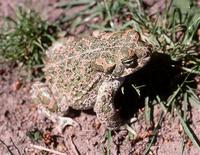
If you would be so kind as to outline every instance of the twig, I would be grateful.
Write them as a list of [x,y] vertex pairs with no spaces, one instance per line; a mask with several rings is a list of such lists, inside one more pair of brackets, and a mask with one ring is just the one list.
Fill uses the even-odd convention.
[[[71,143],[70,148],[72,149],[73,153],[74,154],[76,155],[80,155],[80,153],[75,145],[73,141],[72,136],[68,137],[70,136],[64,136],[64,143],[66,148],[68,143],[67,142],[67,138],[71,139],[70,140],[70,145]],[[71,154],[71,151],[70,152]]]
[[0,138],[0,141],[7,149],[11,155],[14,155],[7,144],[2,140]]
[[71,142],[71,146],[73,150],[76,155],[81,155],[73,141],[72,135],[70,138]]
[[11,137],[10,139],[14,147],[17,151],[19,155],[21,155],[21,153],[17,147]]
[[46,148],[42,146],[34,145],[32,143],[31,147],[32,147],[39,150],[45,151],[56,154],[57,155],[66,155],[68,154],[64,153],[54,150]]

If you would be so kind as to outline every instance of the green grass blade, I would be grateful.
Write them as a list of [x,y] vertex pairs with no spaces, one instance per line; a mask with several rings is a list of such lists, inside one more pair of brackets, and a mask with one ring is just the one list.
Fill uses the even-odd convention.
[[173,0],[172,6],[173,5],[175,7],[180,9],[182,14],[186,14],[188,12],[190,8],[190,2],[191,4],[190,0],[180,0],[182,1],[178,0]]
[[106,155],[110,155],[111,154],[110,149],[111,151],[111,146],[110,146],[112,138],[111,131],[112,130],[107,130],[107,137],[106,135],[107,139],[107,142]]
[[187,89],[188,97],[188,101],[191,105],[191,106],[200,110],[200,101],[196,94],[195,93],[192,89],[193,88],[191,88],[188,86],[187,85],[188,91]]
[[156,126],[153,131],[153,136],[151,137],[149,142],[146,147],[144,153],[143,151],[143,155],[147,155],[149,152],[151,147],[155,141],[157,135],[160,127],[162,123],[164,117],[164,113],[162,112],[161,112],[158,122]]
[[73,1],[63,2],[59,2],[55,3],[54,7],[69,8],[74,7],[72,6],[82,5],[86,5],[91,3],[93,1],[89,0],[75,0]]
[[145,100],[145,119],[148,126],[150,126],[152,123],[152,116],[153,108],[152,110],[153,106],[152,108],[151,103],[149,100],[149,97],[146,97]]
[[188,93],[187,92],[183,94],[183,117],[184,121],[187,121],[187,117],[188,105]]
[[170,96],[169,100],[168,100],[166,105],[169,106],[173,103],[172,102],[176,99],[176,97],[180,91],[181,90],[181,86],[179,86],[176,90],[172,95],[173,96]]
[[164,105],[163,100],[162,102],[160,98],[157,94],[156,99],[156,101],[160,104],[162,109],[164,112],[165,113],[167,113],[168,110],[165,105],[166,103]]
[[198,27],[200,23],[200,17],[199,17],[192,23],[191,23],[189,27],[188,26],[186,33],[185,31],[185,36],[183,42],[183,44],[188,45],[189,45],[193,38],[194,34],[195,34]]
[[200,142],[196,136],[193,132],[192,130],[186,123],[177,110],[176,111],[176,112],[178,116],[182,126],[186,134],[190,139],[192,142],[199,150],[200,152]]

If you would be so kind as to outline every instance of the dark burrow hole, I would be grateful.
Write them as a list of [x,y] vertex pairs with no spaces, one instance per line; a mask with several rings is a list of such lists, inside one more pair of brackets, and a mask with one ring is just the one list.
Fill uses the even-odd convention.
[[[133,117],[134,114],[138,112],[139,109],[143,108],[145,104],[144,101],[147,96],[148,96],[150,100],[154,100],[156,96],[160,96],[161,100],[166,100],[178,87],[185,79],[187,75],[186,76],[181,69],[182,60],[176,61],[172,60],[169,55],[165,54],[158,53],[154,53],[151,58],[147,65],[142,68],[136,72],[118,80],[123,80],[123,84],[121,86],[118,90],[114,99],[115,108],[119,110],[120,117],[125,121],[126,121]],[[194,81],[194,75],[190,75],[187,79],[187,81],[193,81],[190,83],[191,87],[196,88],[196,85]]]

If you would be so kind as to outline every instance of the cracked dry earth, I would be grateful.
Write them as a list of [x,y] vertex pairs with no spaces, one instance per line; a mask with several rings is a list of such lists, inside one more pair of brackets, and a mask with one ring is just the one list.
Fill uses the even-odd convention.
[[[136,120],[134,123],[130,124],[130,127],[135,130],[137,136],[135,137],[125,129],[111,132],[111,138],[109,138],[107,130],[99,123],[93,111],[89,111],[85,112],[71,111],[71,115],[75,120],[81,124],[81,128],[67,127],[66,128],[63,134],[59,134],[51,122],[39,114],[37,108],[31,101],[29,93],[31,82],[24,78],[27,72],[14,64],[10,63],[0,64],[0,106],[1,104],[0,113],[0,151],[2,155],[13,154],[19,154],[35,155],[44,154],[43,150],[48,148],[47,154],[54,154],[62,153],[67,155],[82,154],[80,155],[95,154],[100,155],[108,153],[115,155],[117,154],[122,155],[138,155],[143,153],[149,138],[152,134],[152,131],[147,128],[144,118],[144,109],[140,110]],[[172,118],[166,115],[159,131],[157,139],[154,145],[153,145],[149,154],[162,155],[176,155],[181,153],[181,144],[183,135],[183,131],[177,118]],[[199,138],[200,136],[200,120],[199,111],[195,109],[192,109],[191,127]],[[200,153],[196,147],[192,145],[191,141],[186,138],[185,145],[184,155],[197,155]],[[40,133],[41,137],[36,140],[30,139],[31,137],[26,134],[31,131],[36,133],[36,131]],[[157,106],[154,113],[155,122],[158,122],[161,110]],[[49,151],[58,151],[53,153],[49,153]]]

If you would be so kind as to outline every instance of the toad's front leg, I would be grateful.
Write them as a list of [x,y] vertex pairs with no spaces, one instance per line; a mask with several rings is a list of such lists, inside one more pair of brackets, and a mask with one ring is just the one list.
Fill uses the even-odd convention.
[[[46,117],[56,124],[57,127],[60,133],[66,126],[70,125],[73,126],[79,126],[79,124],[71,118],[67,117],[63,117],[58,114],[57,112],[58,110],[57,101],[54,96],[47,84],[41,82],[37,82],[32,85],[31,94],[31,96],[33,100],[38,106],[39,111]],[[61,97],[59,97],[59,102],[64,102],[67,104],[66,98],[63,96]],[[66,105],[66,109],[62,111],[68,111],[68,107]]]
[[119,110],[115,108],[114,102],[114,98],[117,91],[120,87],[122,82],[118,80],[114,80],[110,79],[111,80],[105,80],[99,88],[97,99],[95,105],[94,110],[96,113],[98,118],[102,124],[104,124],[107,128],[111,129],[115,129],[119,127],[123,124],[123,121],[120,116],[119,111]]

